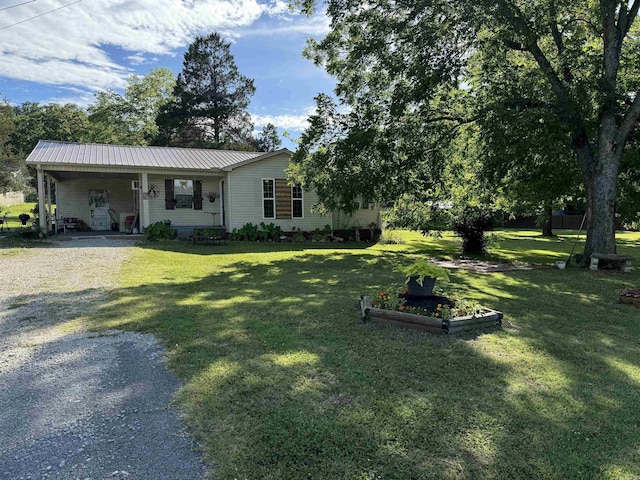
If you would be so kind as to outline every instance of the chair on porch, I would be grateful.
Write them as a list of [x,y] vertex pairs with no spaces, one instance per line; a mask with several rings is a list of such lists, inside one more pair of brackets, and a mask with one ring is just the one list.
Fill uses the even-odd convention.
[[65,235],[67,233],[67,229],[72,230],[78,230],[78,219],[75,217],[62,217],[60,218],[56,218],[55,223],[55,229],[56,235],[62,229]]

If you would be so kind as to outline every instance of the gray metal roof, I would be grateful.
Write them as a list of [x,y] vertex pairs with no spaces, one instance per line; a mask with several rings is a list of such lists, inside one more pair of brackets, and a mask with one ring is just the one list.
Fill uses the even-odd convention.
[[222,150],[164,147],[132,146],[76,143],[40,140],[25,162],[29,164],[56,165],[104,166],[115,167],[144,167],[174,169],[205,170],[220,170],[248,163],[263,156],[272,156],[261,152],[247,152]]

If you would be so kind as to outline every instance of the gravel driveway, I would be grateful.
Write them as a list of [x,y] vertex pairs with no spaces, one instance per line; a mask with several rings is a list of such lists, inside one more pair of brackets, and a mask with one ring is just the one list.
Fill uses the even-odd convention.
[[58,478],[63,479],[199,479],[207,475],[191,438],[174,409],[167,407],[180,384],[166,367],[162,348],[153,336],[127,332],[91,333],[68,321],[93,311],[105,297],[119,266],[131,253],[131,242],[117,240],[90,239],[53,243],[44,247],[25,250],[0,250],[0,273],[4,280],[0,285],[0,479]]

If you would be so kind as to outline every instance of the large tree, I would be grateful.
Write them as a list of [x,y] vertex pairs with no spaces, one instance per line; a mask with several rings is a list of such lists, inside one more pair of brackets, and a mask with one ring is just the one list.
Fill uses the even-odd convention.
[[[340,107],[325,96],[319,97],[317,114],[313,116],[294,159],[301,167],[297,174],[317,189],[323,202],[346,204],[358,193],[383,197],[418,191],[417,200],[431,192],[446,159],[447,146],[463,124],[494,117],[520,123],[520,130],[550,115],[573,154],[584,185],[588,211],[586,252],[615,252],[614,216],[619,167],[630,135],[637,126],[640,114],[640,41],[637,17],[640,0],[609,0],[574,2],[566,0],[462,0],[453,2],[442,0],[378,0],[372,3],[353,0],[327,0],[327,12],[331,20],[331,31],[323,41],[311,43],[306,53],[338,79],[336,91]],[[316,0],[292,1],[309,13],[313,10]]]
[[176,145],[184,145],[188,146],[212,144],[219,147],[226,143],[239,142],[250,143],[253,126],[247,111],[251,96],[256,92],[253,81],[240,73],[230,50],[231,44],[223,40],[217,32],[205,37],[197,37],[185,53],[182,70],[178,77],[174,91],[175,101],[161,110],[157,120],[161,136],[160,142]]
[[158,134],[158,128],[156,124],[156,118],[161,108],[173,100],[173,91],[176,82],[173,72],[165,68],[154,68],[145,76],[133,75],[129,78],[129,83],[123,95],[111,90],[103,91],[96,93],[96,100],[88,109],[91,126],[90,133],[91,141],[102,143],[112,143],[136,145],[146,145],[155,139]]
[[22,173],[23,165],[22,157],[16,155],[10,142],[10,137],[15,128],[15,113],[13,107],[3,101],[0,105],[0,194],[15,190],[19,190],[22,186],[23,177]]
[[31,102],[26,102],[14,108],[15,120],[15,127],[10,137],[10,142],[14,151],[26,157],[33,149],[40,140],[51,140],[81,142],[88,140],[89,125],[87,113],[75,104],[67,104],[63,105],[53,104],[43,105]]

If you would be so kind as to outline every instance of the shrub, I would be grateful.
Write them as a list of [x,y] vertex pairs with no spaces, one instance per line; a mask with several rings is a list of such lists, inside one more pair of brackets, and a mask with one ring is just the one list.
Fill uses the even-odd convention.
[[238,237],[241,239],[251,241],[256,241],[260,236],[259,231],[259,227],[251,223],[247,223],[241,227],[237,232]]
[[145,238],[151,241],[167,240],[176,238],[177,234],[177,231],[166,225],[161,221],[152,224],[145,228]]
[[477,254],[482,254],[486,253],[488,240],[485,233],[493,228],[493,211],[477,207],[466,206],[462,209],[460,213],[455,216],[452,221],[452,230],[462,239],[462,253]]
[[381,233],[379,244],[404,244],[405,240],[399,232],[395,231],[386,230]]

